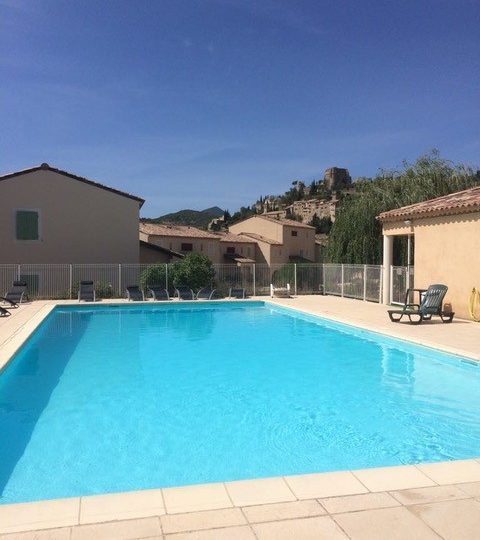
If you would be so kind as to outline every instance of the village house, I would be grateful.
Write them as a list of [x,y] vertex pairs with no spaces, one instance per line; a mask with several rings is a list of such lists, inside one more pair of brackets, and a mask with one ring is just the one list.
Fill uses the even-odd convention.
[[138,222],[140,209],[145,201],[141,198],[43,163],[42,165],[0,176],[0,263],[30,264],[45,263],[138,263],[139,255]]
[[273,264],[284,264],[294,262],[313,262],[315,258],[315,228],[300,222],[286,219],[277,219],[264,215],[257,215],[230,226],[230,232],[253,239],[257,244],[255,258],[258,263]]
[[[339,202],[335,195],[330,200],[314,199],[295,201],[284,209],[284,215],[279,217],[296,217],[301,219],[305,223],[309,224],[316,215],[319,219],[328,218],[333,222],[335,221],[336,209]],[[268,214],[272,217],[276,217],[272,211]]]
[[[140,239],[141,243],[140,262],[144,263],[152,262],[155,257],[150,251],[157,246],[166,252],[164,259],[160,253],[156,262],[170,262],[191,252],[202,253],[206,255],[216,264],[250,264],[255,262],[255,254],[256,244],[253,239],[246,237],[224,232],[212,232],[199,229],[195,227],[164,223],[151,223],[140,221]],[[170,257],[166,261],[165,257]]]
[[390,270],[393,260],[394,238],[400,236],[409,236],[415,240],[411,244],[415,247],[410,261],[414,266],[414,287],[425,288],[432,284],[439,283],[449,286],[445,302],[458,316],[466,318],[470,316],[468,306],[473,287],[479,287],[479,267],[474,263],[480,252],[480,186],[469,189],[397,209],[381,213],[379,217],[383,227],[384,247],[383,262],[384,272],[383,285],[384,289],[383,296],[385,304],[390,302]]

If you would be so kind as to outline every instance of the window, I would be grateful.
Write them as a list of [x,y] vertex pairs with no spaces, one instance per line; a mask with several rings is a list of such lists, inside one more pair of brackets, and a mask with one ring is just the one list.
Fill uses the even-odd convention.
[[192,251],[193,249],[193,244],[191,243],[182,243],[181,246],[181,251]]
[[235,247],[227,247],[226,253],[229,254],[235,254]]
[[39,218],[38,211],[30,210],[16,210],[16,240],[39,240]]
[[295,236],[294,237],[298,236],[298,232],[293,230],[291,232],[291,236]]

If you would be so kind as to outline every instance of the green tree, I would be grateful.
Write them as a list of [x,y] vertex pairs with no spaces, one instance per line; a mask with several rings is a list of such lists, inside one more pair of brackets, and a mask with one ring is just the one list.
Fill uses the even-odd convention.
[[187,286],[196,291],[203,287],[212,285],[215,277],[215,271],[211,260],[206,255],[199,253],[190,253],[183,259],[175,263],[169,267],[170,273],[175,287],[182,286]]
[[373,180],[362,180],[355,182],[355,195],[345,197],[337,215],[330,234],[327,252],[327,257],[330,262],[380,264],[382,260],[382,236],[381,225],[376,218],[381,212],[430,199],[479,185],[480,177],[470,168],[463,165],[457,165],[440,157],[439,152],[435,150],[421,157],[414,164],[404,163],[401,171],[381,171]]
[[317,234],[329,234],[333,224],[331,219],[328,217],[324,217],[320,218],[315,214],[312,219],[309,225],[315,227]]
[[148,288],[152,286],[158,286],[165,287],[166,281],[166,264],[159,264],[147,267],[140,275],[140,286],[143,291],[147,291]]

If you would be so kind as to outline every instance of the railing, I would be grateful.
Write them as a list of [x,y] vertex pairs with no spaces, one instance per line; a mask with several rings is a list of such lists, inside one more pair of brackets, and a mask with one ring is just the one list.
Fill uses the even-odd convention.
[[[270,294],[270,283],[277,287],[285,287],[288,283],[293,294],[320,294],[335,295],[375,302],[382,302],[382,267],[377,265],[321,264],[282,264],[213,265],[215,270],[214,286],[220,294],[227,295],[230,287],[244,287],[248,295],[260,296]],[[68,299],[77,297],[79,282],[83,280],[94,280],[98,298],[124,298],[126,286],[144,284],[145,271],[154,266],[158,271],[158,283],[173,292],[171,264],[0,264],[0,296],[11,287],[13,280],[23,280],[27,282],[30,299]],[[413,266],[409,275],[406,267],[392,267],[391,282],[392,301],[402,302],[409,284],[408,274],[412,284]]]

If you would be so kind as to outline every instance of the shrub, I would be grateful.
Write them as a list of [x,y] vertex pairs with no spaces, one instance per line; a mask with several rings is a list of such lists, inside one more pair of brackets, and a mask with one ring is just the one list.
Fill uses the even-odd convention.
[[200,253],[189,253],[185,258],[169,267],[169,273],[172,279],[175,287],[182,286],[187,286],[196,291],[203,287],[212,286],[215,275],[215,271],[212,262],[207,256]]
[[151,286],[160,286],[165,287],[166,281],[166,266],[167,265],[163,264],[156,265],[150,266],[144,270],[141,274],[140,279],[140,285],[141,289],[145,291]]

